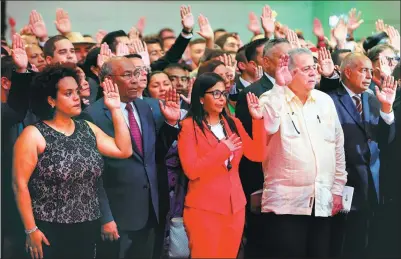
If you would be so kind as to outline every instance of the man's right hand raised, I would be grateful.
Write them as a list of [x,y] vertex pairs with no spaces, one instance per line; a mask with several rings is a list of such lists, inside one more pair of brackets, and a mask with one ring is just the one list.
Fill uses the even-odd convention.
[[120,238],[117,227],[115,221],[112,221],[102,225],[101,230],[101,236],[103,241],[107,240],[112,241],[116,241]]

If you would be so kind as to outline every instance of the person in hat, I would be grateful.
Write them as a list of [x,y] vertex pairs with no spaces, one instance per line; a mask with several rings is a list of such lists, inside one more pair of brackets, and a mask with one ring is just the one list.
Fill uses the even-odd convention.
[[77,32],[71,32],[66,35],[66,36],[72,43],[75,49],[75,53],[77,57],[78,63],[83,63],[89,51],[92,47],[96,45],[96,43],[93,39],[86,37],[85,39],[84,37],[81,33]]

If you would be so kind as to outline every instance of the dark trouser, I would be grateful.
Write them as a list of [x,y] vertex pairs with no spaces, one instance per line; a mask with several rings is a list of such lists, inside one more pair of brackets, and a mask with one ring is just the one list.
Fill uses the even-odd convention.
[[352,211],[347,214],[339,214],[334,217],[332,221],[332,225],[333,233],[332,231],[331,254],[334,257],[357,258],[375,258],[383,256],[383,251],[380,245],[381,233],[382,233],[380,224],[384,224],[381,221],[386,219],[379,220],[382,214],[377,212],[373,213],[369,212]]
[[104,241],[100,240],[97,244],[96,249],[97,253],[96,259],[116,259],[123,258],[127,259],[136,258],[147,258],[149,259],[153,257],[155,238],[155,231],[157,224],[157,220],[152,209],[147,223],[144,228],[136,231],[129,231],[119,230],[120,239],[117,241]]
[[260,214],[255,214],[247,210],[246,215],[246,224],[244,232],[246,238],[246,242],[244,248],[245,258],[259,258],[263,257],[266,248],[265,247],[264,237],[265,231],[263,225],[265,221],[264,215]]
[[270,257],[313,258],[325,258],[329,256],[330,242],[330,227],[331,217],[319,217],[299,215],[277,215],[273,213],[267,213],[262,216],[266,219],[264,225],[265,231],[265,246],[264,250],[265,254],[263,258]]
[[63,258],[92,259],[95,257],[95,242],[100,232],[100,226],[98,221],[69,224],[53,223],[36,220],[36,224],[46,237],[51,245],[49,246],[42,244],[44,257],[45,259],[52,258],[56,259]]

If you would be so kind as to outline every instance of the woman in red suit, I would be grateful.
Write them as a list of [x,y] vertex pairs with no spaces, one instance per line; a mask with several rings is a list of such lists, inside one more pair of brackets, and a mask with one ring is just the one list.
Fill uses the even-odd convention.
[[226,104],[228,93],[225,89],[224,78],[214,73],[205,73],[198,77],[194,84],[191,99],[191,105],[187,118],[182,121],[182,127],[178,139],[178,152],[184,172],[189,179],[183,218],[189,241],[189,246],[192,258],[236,258],[240,244],[244,225],[246,199],[243,191],[238,172],[238,165],[243,154],[251,160],[261,162],[265,157],[266,135],[264,131],[262,111],[259,106],[257,97],[251,93],[247,95],[248,107],[253,120],[253,141],[247,134],[239,120],[227,115],[224,108]]

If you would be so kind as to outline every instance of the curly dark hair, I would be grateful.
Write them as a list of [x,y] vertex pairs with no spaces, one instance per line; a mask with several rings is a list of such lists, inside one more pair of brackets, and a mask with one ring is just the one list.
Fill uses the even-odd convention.
[[58,84],[60,80],[66,77],[73,77],[79,86],[80,79],[78,75],[75,67],[70,64],[66,63],[62,64],[49,65],[41,72],[36,75],[31,84],[31,97],[30,104],[32,112],[41,120],[49,120],[53,118],[55,110],[48,102],[48,98],[49,96],[56,100],[58,89]]

